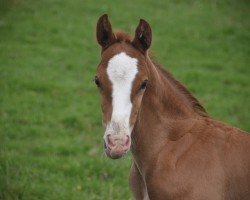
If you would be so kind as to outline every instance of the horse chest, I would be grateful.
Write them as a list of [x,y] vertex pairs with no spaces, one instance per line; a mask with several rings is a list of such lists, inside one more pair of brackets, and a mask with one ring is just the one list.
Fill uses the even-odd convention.
[[165,179],[163,174],[162,173],[161,177],[153,177],[151,178],[155,180],[150,180],[146,181],[147,188],[149,199],[154,200],[154,199],[165,200],[171,200],[186,199],[190,200],[190,199],[194,200],[203,199],[210,199],[219,200],[223,199],[223,197],[222,192],[223,188],[219,183],[217,184],[209,184],[207,180],[203,179],[203,180],[196,179],[196,181],[192,181],[195,179],[188,179],[190,180],[185,179],[182,175],[170,176],[165,175]]
[[145,177],[145,181],[147,186],[148,192],[150,199],[172,199],[170,200],[179,199],[212,199],[223,199],[223,192],[225,185],[223,184],[224,176],[223,168],[219,165],[215,165],[212,161],[200,160],[196,158],[191,156],[184,162],[177,166],[175,161],[171,162],[165,160],[172,160],[167,153],[162,156],[169,159],[164,159],[164,161],[158,161],[155,166],[155,168],[147,171]]

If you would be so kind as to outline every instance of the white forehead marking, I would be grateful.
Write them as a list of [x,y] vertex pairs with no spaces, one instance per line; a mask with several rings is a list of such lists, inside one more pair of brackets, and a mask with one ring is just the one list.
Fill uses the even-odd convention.
[[130,101],[131,94],[132,84],[138,71],[137,66],[137,64],[138,60],[129,56],[123,52],[114,56],[109,60],[107,69],[107,73],[110,80],[112,84],[112,103],[113,109],[112,114],[111,121],[115,121],[119,123],[123,123],[123,127],[129,128],[129,120],[131,112],[132,106],[131,99]]

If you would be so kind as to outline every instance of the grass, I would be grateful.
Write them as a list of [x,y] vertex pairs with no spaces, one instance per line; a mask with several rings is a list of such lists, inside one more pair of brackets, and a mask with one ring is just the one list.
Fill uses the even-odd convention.
[[0,0],[0,160],[0,199],[5,200],[16,199],[48,199],[52,200],[103,199],[132,199],[127,180],[131,159],[131,155],[116,161],[107,159],[103,154],[102,139],[101,116],[98,93],[92,81],[100,56],[100,52],[95,40],[95,28],[98,17],[104,13],[108,13],[114,27],[133,33],[139,19],[144,18],[151,23],[153,31],[153,43],[152,50],[160,63],[172,72],[176,78],[184,83],[204,105],[212,116],[250,132],[250,81],[250,56],[250,5],[248,1],[235,1],[231,0],[217,1],[158,1],[140,0],[131,2],[127,1],[53,0],[34,1],[28,0]]

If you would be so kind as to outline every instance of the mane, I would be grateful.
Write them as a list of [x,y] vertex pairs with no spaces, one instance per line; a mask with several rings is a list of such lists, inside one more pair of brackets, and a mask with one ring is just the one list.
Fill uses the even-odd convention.
[[184,96],[188,99],[191,104],[192,107],[195,112],[202,116],[206,116],[207,117],[208,115],[206,110],[201,104],[190,92],[187,88],[172,76],[172,74],[165,69],[152,58],[152,56],[150,56],[150,58],[152,62],[167,79],[172,83],[173,83],[176,88],[184,94]]
[[[148,57],[150,58],[152,62],[167,79],[173,83],[176,88],[188,99],[191,104],[192,107],[195,112],[202,116],[208,116],[206,111],[205,109],[197,99],[190,93],[188,89],[172,76],[172,74],[166,70],[160,65],[152,58],[152,54]],[[132,37],[128,34],[122,31],[116,29],[115,34],[117,42],[122,42],[131,43],[132,41]]]

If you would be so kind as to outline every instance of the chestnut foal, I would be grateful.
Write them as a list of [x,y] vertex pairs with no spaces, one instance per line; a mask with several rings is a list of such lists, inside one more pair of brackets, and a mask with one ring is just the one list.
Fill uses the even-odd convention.
[[114,159],[122,157],[130,148],[133,156],[133,162],[130,175],[130,185],[136,199],[149,199],[153,200],[182,199],[198,200],[207,199],[216,200],[220,199],[231,200],[250,200],[250,136],[244,132],[209,117],[203,107],[190,93],[186,88],[158,65],[149,57],[148,52],[152,38],[150,25],[144,20],[140,20],[133,39],[124,33],[113,33],[107,14],[99,18],[97,25],[97,41],[102,46],[101,61],[98,67],[95,82],[99,89],[101,96],[101,104],[103,116],[103,124],[105,128],[104,141],[105,151],[107,156]]

